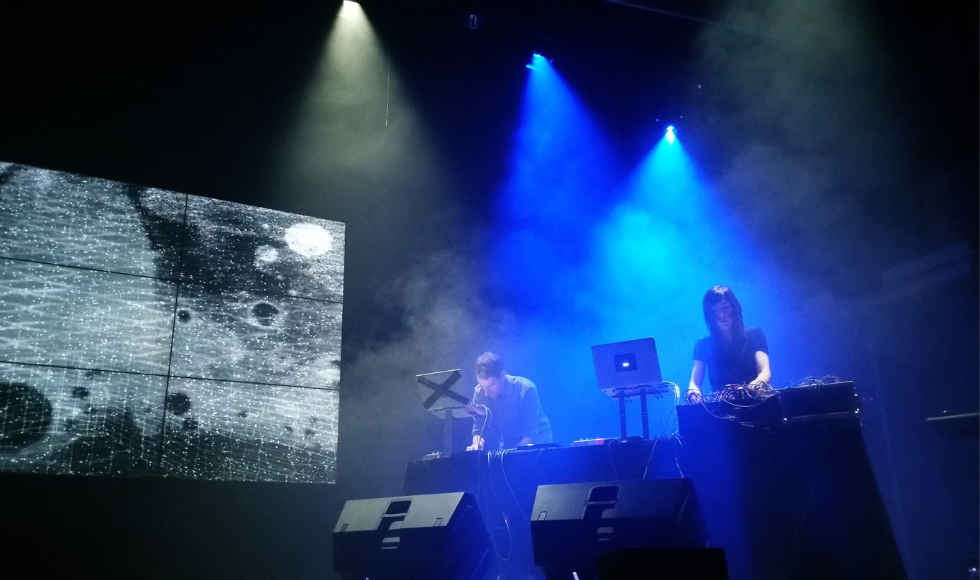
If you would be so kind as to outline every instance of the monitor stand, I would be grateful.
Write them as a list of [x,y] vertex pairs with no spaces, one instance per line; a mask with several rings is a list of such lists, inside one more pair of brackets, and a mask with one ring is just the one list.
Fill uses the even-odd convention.
[[440,456],[448,456],[452,454],[453,446],[453,419],[475,416],[483,416],[483,410],[470,404],[469,398],[462,392],[457,384],[462,376],[460,369],[416,375],[416,379],[423,408],[430,413],[444,420],[444,445],[443,452],[434,454]]
[[649,424],[647,400],[647,393],[650,392],[659,398],[668,389],[676,398],[676,392],[668,387],[671,383],[663,383],[656,385],[646,385],[639,387],[631,387],[627,389],[616,390],[612,396],[618,400],[619,406],[619,410],[621,434],[621,439],[624,441],[628,439],[628,435],[626,415],[626,400],[631,397],[639,395],[641,404],[641,412],[643,435],[643,439],[649,439]]

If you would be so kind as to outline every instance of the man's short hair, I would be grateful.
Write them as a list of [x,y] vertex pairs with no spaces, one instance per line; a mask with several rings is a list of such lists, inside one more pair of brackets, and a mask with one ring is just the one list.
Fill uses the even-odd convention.
[[482,379],[500,376],[504,371],[502,360],[497,354],[488,351],[478,356],[475,362],[475,372],[477,377]]

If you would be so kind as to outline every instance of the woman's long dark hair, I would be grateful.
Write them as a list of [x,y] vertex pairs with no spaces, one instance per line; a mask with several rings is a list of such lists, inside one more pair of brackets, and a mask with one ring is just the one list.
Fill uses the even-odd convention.
[[728,286],[714,286],[705,293],[703,300],[703,312],[706,323],[712,336],[717,340],[723,340],[721,333],[717,326],[716,319],[712,308],[723,300],[727,300],[732,309],[733,322],[732,329],[732,336],[733,342],[739,341],[742,337],[744,333],[744,325],[742,315],[742,308],[733,291]]

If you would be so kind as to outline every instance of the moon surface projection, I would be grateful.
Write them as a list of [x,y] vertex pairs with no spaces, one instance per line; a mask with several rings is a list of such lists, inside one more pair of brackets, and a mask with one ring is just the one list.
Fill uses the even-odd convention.
[[0,471],[109,476],[159,476],[251,481],[335,482],[343,287],[344,223],[0,161]]
[[163,452],[164,474],[188,478],[257,481],[321,482],[329,479],[336,468],[337,423],[339,399],[337,390],[309,389],[186,379],[173,379],[168,397]]
[[11,258],[174,280],[178,271],[186,196],[153,188],[140,188],[112,181],[12,164],[0,164],[0,256]]
[[271,293],[340,303],[343,296],[344,224],[196,196],[188,196],[187,234],[185,239],[182,277],[184,281],[266,293]]
[[324,388],[338,388],[341,321],[342,304],[237,290],[229,290],[194,284],[184,284],[177,301],[179,319],[175,329],[171,372],[177,376]]
[[159,461],[159,434],[164,416],[164,402],[167,385],[167,377],[134,374],[0,363],[0,466],[5,471],[78,475],[125,476],[155,475]]

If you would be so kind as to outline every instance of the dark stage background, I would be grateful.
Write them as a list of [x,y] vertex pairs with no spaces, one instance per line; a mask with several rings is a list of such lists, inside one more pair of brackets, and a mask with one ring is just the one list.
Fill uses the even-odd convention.
[[[616,406],[595,390],[587,348],[592,343],[656,335],[667,380],[686,383],[691,344],[703,332],[699,295],[713,283],[730,283],[742,299],[747,321],[767,329],[778,387],[809,375],[833,374],[854,381],[864,400],[865,439],[911,578],[961,578],[978,542],[978,437],[958,438],[925,423],[927,416],[978,411],[977,5],[965,2],[902,14],[888,3],[740,3],[737,10],[711,3],[638,2],[661,13],[601,1],[365,1],[370,28],[351,28],[339,2],[293,3],[269,7],[132,3],[112,10],[91,6],[4,14],[0,160],[138,184],[344,222],[347,236],[337,485],[311,485],[0,474],[6,525],[5,553],[37,554],[31,566],[145,577],[331,577],[330,532],[345,499],[396,495],[407,463],[441,447],[441,423],[421,410],[412,375],[468,365],[486,347],[501,350],[511,371],[536,380],[560,443],[617,433]],[[628,267],[598,272],[590,241],[622,222],[623,184],[659,140],[666,121],[678,124],[680,139],[712,194],[711,208],[673,206],[682,218],[665,256],[631,256],[647,271],[665,264],[663,278],[639,276]],[[588,186],[563,196],[549,176],[518,183],[529,171],[514,151],[526,119],[527,60],[533,49],[550,57],[605,149],[564,149],[559,134],[537,162],[576,160],[533,175],[567,175]],[[696,218],[725,215],[719,232]],[[470,12],[482,14],[482,27],[465,28]],[[590,221],[612,224],[596,234]]]

